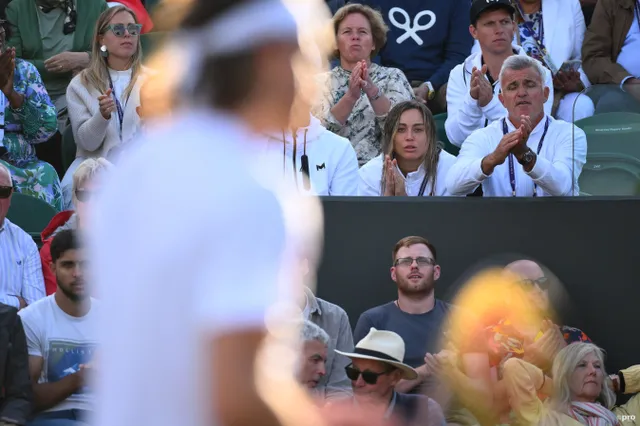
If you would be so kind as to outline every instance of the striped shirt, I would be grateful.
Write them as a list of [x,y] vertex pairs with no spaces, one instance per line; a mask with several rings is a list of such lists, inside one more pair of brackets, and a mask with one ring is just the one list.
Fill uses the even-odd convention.
[[46,296],[40,258],[37,246],[31,237],[23,230],[5,218],[3,223],[0,227],[0,302],[20,309],[20,302],[17,296],[21,297],[29,305]]

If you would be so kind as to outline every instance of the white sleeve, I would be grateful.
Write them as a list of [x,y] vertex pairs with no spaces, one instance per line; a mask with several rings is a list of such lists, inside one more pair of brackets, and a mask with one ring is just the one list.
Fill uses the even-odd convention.
[[546,75],[545,84],[549,89],[549,97],[547,101],[544,105],[544,110],[547,115],[551,116],[553,107],[554,97],[554,93],[553,78],[551,73],[545,66],[544,68]]
[[[38,319],[41,318],[36,311],[30,310],[21,310],[19,313],[25,334],[29,356],[36,356],[43,357],[43,349],[41,340],[40,331],[38,328]],[[38,307],[41,308],[43,304]]]
[[459,196],[468,194],[472,192],[488,177],[482,172],[481,165],[482,159],[492,151],[488,142],[488,137],[485,130],[481,130],[473,133],[464,142],[458,155],[455,163],[448,172],[446,182],[447,192],[455,196]]
[[[482,110],[478,107],[477,101],[470,97],[468,84],[465,84],[464,63],[453,68],[450,73],[446,91],[447,109],[448,114],[445,123],[445,131],[450,142],[456,146],[460,147],[466,138],[475,130],[484,127]],[[468,81],[469,76],[466,76]]]
[[565,196],[578,195],[573,187],[574,179],[577,187],[577,181],[583,166],[586,161],[586,135],[581,129],[575,128],[575,148],[572,138],[571,132],[563,132],[563,135],[555,141],[557,146],[553,160],[537,157],[536,162],[533,168],[528,174],[541,189],[552,196]]
[[195,278],[196,299],[195,312],[197,323],[216,332],[222,332],[245,328],[263,327],[267,310],[278,301],[280,293],[281,275],[286,250],[286,232],[282,208],[275,196],[267,190],[254,191],[236,200],[233,206],[221,206],[212,226],[212,249],[201,248],[208,253],[194,260],[194,267],[202,268]]
[[335,170],[330,183],[330,188],[329,195],[334,196],[356,196],[358,191],[358,169],[359,167],[355,151],[350,142],[346,141],[343,154],[340,157],[339,162]]
[[[380,185],[380,181],[382,172],[381,169],[377,175],[377,179],[372,179],[372,176],[375,176],[378,169],[377,167],[374,168],[368,163],[359,169],[358,196],[369,196],[373,197],[382,196]],[[374,161],[377,159],[375,158],[369,161]]]
[[[580,4],[579,0],[570,0],[573,13],[574,33],[574,44],[571,59],[574,60],[581,60],[581,51],[586,31],[586,26],[583,13]],[[587,87],[591,85],[589,80],[584,71],[582,66],[580,66],[579,71],[582,83]]]

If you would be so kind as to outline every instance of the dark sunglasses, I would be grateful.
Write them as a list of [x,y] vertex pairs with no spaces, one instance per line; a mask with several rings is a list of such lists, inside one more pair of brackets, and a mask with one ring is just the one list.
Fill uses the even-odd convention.
[[132,36],[137,36],[141,34],[142,24],[134,24],[132,23],[127,25],[123,24],[110,24],[107,28],[107,32],[108,30],[112,31],[115,36],[120,37],[125,37],[125,30]]
[[532,288],[537,285],[540,289],[545,290],[549,288],[549,278],[544,276],[534,280],[532,279],[524,279],[519,281],[520,284],[527,288]]
[[10,197],[13,191],[13,187],[11,186],[0,186],[0,199],[5,199]]
[[92,197],[97,194],[93,191],[81,190],[76,190],[75,193],[77,200],[81,202],[86,202],[90,201]]
[[352,381],[356,381],[361,375],[364,382],[371,385],[375,385],[377,383],[378,377],[389,373],[394,370],[391,369],[378,373],[367,370],[361,371],[349,364],[345,369],[347,377]]

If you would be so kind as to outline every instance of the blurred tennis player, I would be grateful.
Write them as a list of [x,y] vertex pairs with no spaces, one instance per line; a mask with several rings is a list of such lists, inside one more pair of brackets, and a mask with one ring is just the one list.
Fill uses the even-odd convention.
[[[282,424],[287,416],[271,408],[260,395],[254,362],[266,334],[265,315],[280,297],[287,294],[282,265],[296,260],[290,248],[289,206],[257,180],[249,166],[255,134],[286,127],[294,94],[292,60],[298,51],[297,26],[289,10],[278,0],[198,0],[185,19],[181,30],[175,36],[162,72],[181,69],[182,75],[171,118],[155,124],[109,177],[93,212],[90,239],[93,277],[101,296],[103,311],[101,348],[95,364],[95,426],[211,426],[272,426]],[[295,426],[373,424],[350,410],[322,413],[309,402],[288,400],[285,405],[307,417]],[[278,387],[271,395],[293,397],[297,393]]]

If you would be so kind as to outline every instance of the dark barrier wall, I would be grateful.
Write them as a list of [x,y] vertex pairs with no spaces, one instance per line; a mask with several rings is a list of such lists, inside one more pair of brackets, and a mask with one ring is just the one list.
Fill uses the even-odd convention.
[[515,253],[534,258],[549,268],[564,284],[574,308],[572,312],[564,311],[565,323],[581,328],[598,344],[608,351],[607,369],[611,371],[640,362],[640,259],[638,245],[640,238],[640,200],[578,198],[570,199],[489,199],[473,198],[451,199],[323,199],[325,215],[325,239],[324,254],[318,277],[318,296],[344,307],[353,326],[364,309],[396,299],[395,283],[390,279],[391,251],[398,239],[410,235],[423,235],[436,246],[442,275],[436,286],[436,296],[450,301],[465,276],[482,261]]

